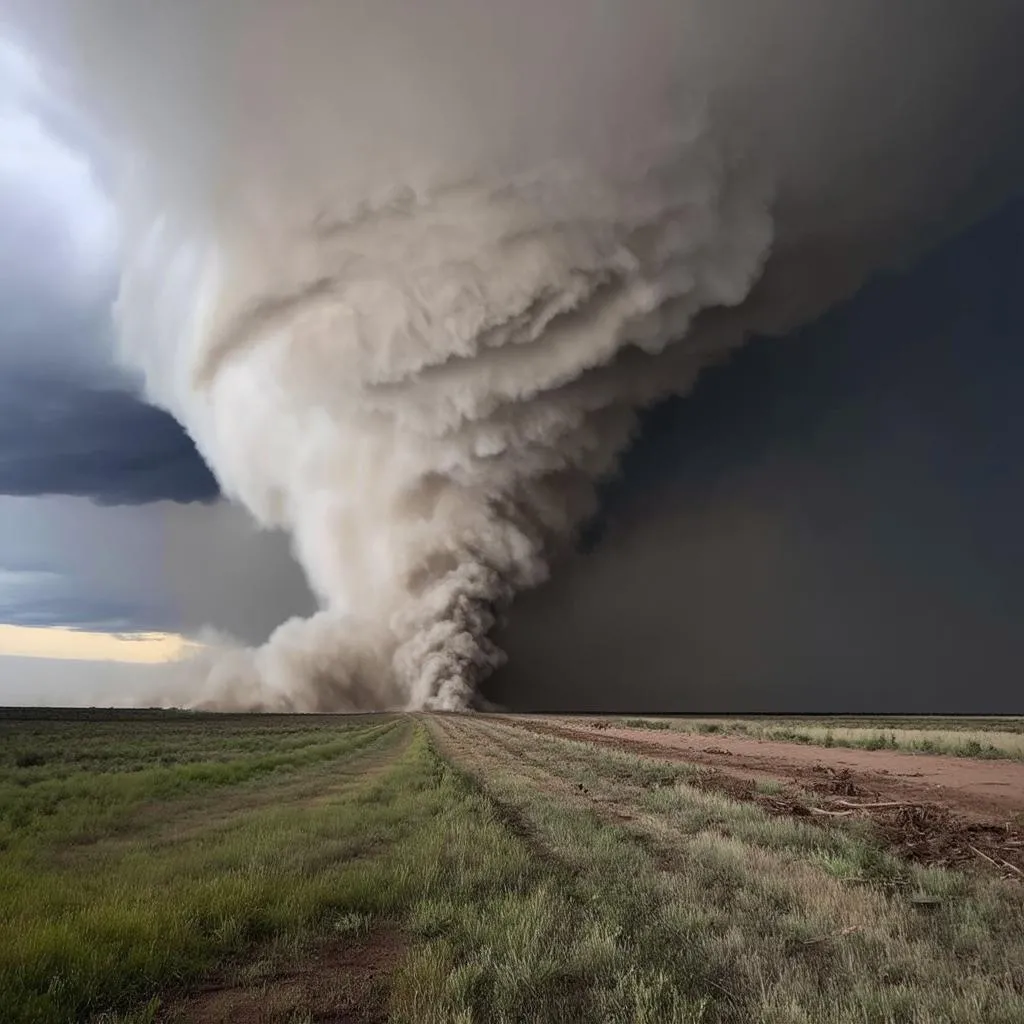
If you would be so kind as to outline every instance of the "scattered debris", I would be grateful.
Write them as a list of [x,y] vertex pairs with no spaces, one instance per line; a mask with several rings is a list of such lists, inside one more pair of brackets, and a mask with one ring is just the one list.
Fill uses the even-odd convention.
[[801,940],[796,940],[796,944],[803,947],[818,945],[829,941],[833,939],[847,936],[862,931],[863,925],[851,925],[841,929],[836,932]]
[[844,800],[838,800],[832,801],[839,806],[856,810],[878,809],[882,808],[901,807],[907,806],[906,802],[900,801],[889,801],[858,803],[854,803]]
[[1024,872],[1019,867],[1001,858],[993,858],[970,844],[969,849],[984,860],[998,868],[1003,868],[1008,869],[1024,878]]
[[[803,787],[813,792],[826,793],[847,796],[858,796],[869,795],[854,782],[851,771],[847,768],[837,769],[824,765],[820,765],[815,768],[826,777],[807,783]],[[793,784],[797,784],[796,779]]]

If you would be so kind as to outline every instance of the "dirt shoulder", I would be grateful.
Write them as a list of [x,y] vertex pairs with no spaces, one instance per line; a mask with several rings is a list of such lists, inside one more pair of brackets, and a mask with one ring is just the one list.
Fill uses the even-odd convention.
[[530,724],[550,726],[562,734],[628,750],[713,766],[728,772],[806,785],[825,780],[839,772],[854,777],[857,788],[866,795],[917,802],[937,803],[965,817],[980,821],[1011,820],[1024,812],[1024,763],[1004,760],[978,760],[952,756],[820,747],[793,743],[717,735],[691,734],[669,730],[643,730],[617,727],[599,728],[566,720],[519,720]]
[[[811,747],[773,741],[608,727],[604,728],[569,720],[510,717],[505,721],[524,730],[587,742],[594,746],[695,765],[705,769],[694,779],[694,785],[758,804],[771,814],[806,817],[820,824],[857,818],[870,820],[879,838],[895,853],[917,862],[943,866],[967,866],[1024,883],[1024,764],[1002,761],[990,762],[940,756]],[[781,785],[772,793],[756,784],[769,779]]]

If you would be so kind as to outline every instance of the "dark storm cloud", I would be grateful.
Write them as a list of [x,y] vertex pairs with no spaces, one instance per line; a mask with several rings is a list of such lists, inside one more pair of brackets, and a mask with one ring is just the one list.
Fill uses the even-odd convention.
[[1024,671],[1024,546],[1020,526],[1024,513],[1024,308],[1018,291],[1024,278],[1024,202],[1015,202],[901,277],[876,281],[847,306],[786,341],[756,342],[726,367],[710,373],[690,398],[655,410],[619,481],[609,488],[591,549],[546,589],[526,597],[514,611],[506,637],[511,663],[490,688],[490,696],[522,707],[702,711],[1024,711],[1020,680]]
[[74,495],[90,497],[102,504],[138,504],[162,500],[185,502],[216,500],[218,492],[217,484],[188,437],[172,417],[119,390],[86,388],[76,384],[29,373],[8,371],[0,381],[0,493],[11,495]]
[[258,530],[243,510],[227,502],[184,504],[166,501],[135,505],[103,506],[83,497],[51,496],[47,497],[0,497],[0,621],[21,625],[51,625],[118,631],[179,631],[194,636],[208,626],[250,642],[259,642],[286,616],[307,613],[316,605],[282,534]]
[[132,397],[136,382],[114,364],[110,310],[118,282],[113,211],[101,192],[96,144],[87,126],[49,92],[28,57],[0,39],[0,380],[0,495],[83,495],[108,504],[138,504],[165,499],[186,502],[213,500],[218,488],[189,439],[170,417]]
[[26,627],[60,626],[86,630],[113,631],[159,631],[168,629],[173,623],[173,609],[165,602],[161,605],[158,591],[131,595],[97,589],[93,581],[76,579],[62,571],[59,565],[29,564],[5,557],[0,573],[0,623]]
[[[111,308],[118,274],[113,211],[103,194],[102,150],[86,125],[47,91],[27,56],[0,40],[0,624],[122,632],[197,630],[210,625],[252,641],[262,640],[280,620],[310,607],[313,601],[282,537],[258,533],[241,511],[217,499],[217,485],[186,434],[170,416],[139,401],[140,381],[116,363]],[[85,663],[4,658],[0,679],[0,703],[19,697],[36,703],[52,692],[65,702],[82,700],[95,685],[101,689],[120,668],[105,663],[93,673]],[[121,699],[130,692],[141,666],[130,666]]]
[[[46,627],[57,626],[91,631],[114,632],[161,632],[169,629],[168,617],[162,610],[139,607],[136,602],[121,602],[93,599],[88,595],[65,592],[51,597],[38,596],[35,600],[11,602],[0,601],[0,623],[25,627]],[[66,581],[62,582],[67,589]]]

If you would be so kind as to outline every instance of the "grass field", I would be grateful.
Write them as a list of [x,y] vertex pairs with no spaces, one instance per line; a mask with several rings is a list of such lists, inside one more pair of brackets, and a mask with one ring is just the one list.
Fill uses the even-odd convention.
[[804,743],[828,747],[835,746],[872,750],[885,749],[947,754],[966,757],[1001,758],[1024,760],[1024,717],[895,717],[890,719],[846,717],[785,718],[765,717],[738,719],[643,716],[638,717],[607,718],[602,720],[637,728],[672,729],[689,732],[749,736],[753,738]]
[[526,730],[505,719],[479,716],[251,717],[147,714],[79,717],[0,716],[0,1022],[301,1022],[306,1021],[519,1022],[947,1022],[1024,1022],[1024,887],[976,872],[963,874],[904,861],[887,852],[863,823],[809,821],[768,815],[762,808],[701,787],[696,769]]

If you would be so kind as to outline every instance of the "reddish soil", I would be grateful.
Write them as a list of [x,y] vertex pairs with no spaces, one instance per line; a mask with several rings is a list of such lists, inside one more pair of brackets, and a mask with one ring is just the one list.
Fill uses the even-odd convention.
[[915,801],[936,802],[960,814],[980,820],[1011,819],[1024,812],[1024,763],[1006,760],[980,760],[950,756],[816,746],[721,735],[691,734],[668,730],[645,730],[611,727],[599,730],[579,723],[559,722],[558,726],[588,740],[714,766],[759,778],[812,783],[836,772],[849,772],[868,793]]
[[405,947],[400,936],[385,931],[363,937],[338,941],[323,947],[299,963],[253,982],[224,979],[211,981],[199,989],[166,1001],[157,1019],[173,1024],[282,1024],[299,1018],[323,1024],[381,1024],[388,1019],[386,991],[390,977]]
[[[805,816],[822,824],[869,817],[889,847],[912,860],[941,865],[968,864],[1024,883],[1024,763],[1005,760],[979,760],[949,756],[820,747],[731,736],[691,734],[676,731],[602,727],[576,721],[515,719],[518,726],[656,758],[706,766],[696,784],[761,804],[771,813]],[[758,791],[754,782],[769,779],[784,784],[778,795]]]

